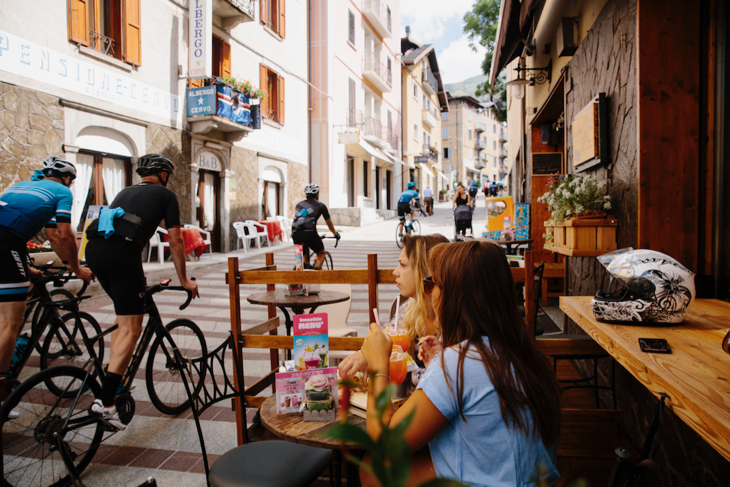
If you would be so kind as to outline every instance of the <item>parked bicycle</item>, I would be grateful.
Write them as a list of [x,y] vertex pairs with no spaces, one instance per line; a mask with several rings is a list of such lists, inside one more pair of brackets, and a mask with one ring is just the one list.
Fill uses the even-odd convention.
[[[67,485],[79,476],[92,460],[100,444],[119,431],[99,415],[90,412],[91,403],[100,396],[106,373],[96,352],[96,344],[118,327],[114,326],[94,336],[89,336],[84,326],[78,329],[90,356],[83,368],[66,365],[43,370],[23,382],[2,405],[3,433],[3,454],[5,485],[28,485],[42,487],[50,485]],[[150,400],[160,412],[171,415],[183,412],[190,404],[181,375],[182,367],[201,360],[207,353],[206,343],[200,328],[188,319],[177,319],[164,326],[152,296],[157,292],[168,290],[187,292],[187,299],[180,309],[186,309],[192,298],[192,293],[179,286],[170,286],[168,279],[146,289],[146,310],[149,320],[122,381],[121,390],[115,401],[120,420],[127,425],[135,414],[135,402],[129,392],[148,346],[151,342],[145,373],[146,385]],[[196,377],[195,389],[199,391],[204,382],[205,367],[199,367],[203,372]],[[10,410],[18,413],[17,419],[7,420]],[[182,356],[175,356],[174,347],[181,351]]]
[[[303,245],[303,259],[305,263],[305,269],[315,269],[315,264],[316,254],[310,254],[310,250],[307,245]],[[325,250],[325,256],[322,267],[322,270],[334,270],[332,257],[330,253]],[[327,236],[323,233],[319,238],[326,239],[336,239],[335,247],[336,249],[340,239],[339,234],[335,236]]]
[[403,247],[402,239],[406,235],[419,235],[421,232],[420,222],[414,218],[410,220],[406,217],[404,222],[404,220],[400,220],[396,228],[396,243],[399,249]]

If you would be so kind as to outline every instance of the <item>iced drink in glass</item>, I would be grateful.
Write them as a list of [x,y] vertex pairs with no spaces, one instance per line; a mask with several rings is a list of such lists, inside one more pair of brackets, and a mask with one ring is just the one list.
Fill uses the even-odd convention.
[[405,354],[400,346],[394,345],[392,349],[390,360],[390,380],[397,385],[400,385],[405,379],[407,372],[407,367]]

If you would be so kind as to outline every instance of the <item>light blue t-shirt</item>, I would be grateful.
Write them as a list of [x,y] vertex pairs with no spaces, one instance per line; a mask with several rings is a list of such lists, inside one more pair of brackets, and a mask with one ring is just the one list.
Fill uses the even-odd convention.
[[[560,477],[556,469],[556,449],[549,453],[538,436],[528,437],[520,430],[507,427],[502,417],[498,396],[476,349],[472,346],[463,364],[464,372],[463,407],[466,423],[459,413],[457,398],[449,390],[444,374],[441,356],[437,355],[430,363],[418,386],[449,421],[448,425],[428,444],[437,477],[456,479],[476,487],[484,486],[495,487],[531,487],[530,477],[537,474],[537,466],[541,463],[547,467],[548,481],[551,485]],[[444,360],[452,388],[456,393],[456,374],[459,352],[452,347],[444,350]]]

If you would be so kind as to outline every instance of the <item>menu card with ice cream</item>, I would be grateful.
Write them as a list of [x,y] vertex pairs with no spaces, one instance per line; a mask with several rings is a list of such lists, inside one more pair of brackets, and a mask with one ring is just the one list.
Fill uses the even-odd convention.
[[332,391],[337,391],[337,367],[331,367],[281,373],[277,373],[275,381],[276,387],[277,414],[304,412],[304,421],[334,421],[338,402],[338,395]]
[[293,319],[293,333],[294,337],[293,354],[293,359],[297,370],[303,370],[321,368],[328,366],[328,322],[326,313],[314,313],[316,314],[295,315]]

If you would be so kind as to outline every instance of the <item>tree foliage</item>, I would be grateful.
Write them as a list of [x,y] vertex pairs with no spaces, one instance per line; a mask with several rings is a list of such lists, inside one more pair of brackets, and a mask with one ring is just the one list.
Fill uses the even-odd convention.
[[[464,32],[468,35],[472,49],[476,50],[476,43],[482,46],[487,50],[481,66],[483,73],[489,76],[495,45],[499,18],[500,4],[499,0],[477,0],[474,4],[471,11],[467,12],[464,17]],[[499,121],[506,121],[506,96],[503,76],[499,76],[496,81],[492,100],[494,104],[492,110]],[[491,93],[492,87],[488,79],[479,86],[475,94],[480,97]]]

